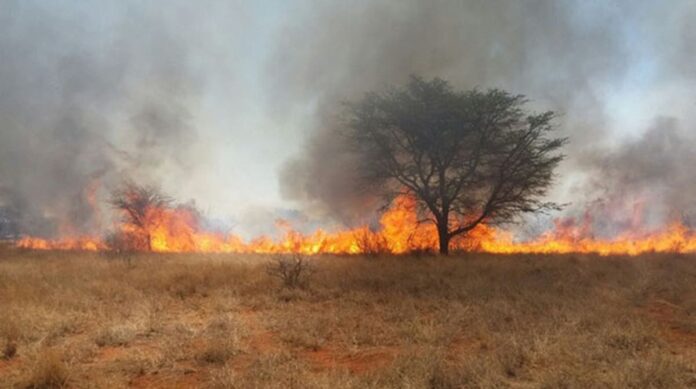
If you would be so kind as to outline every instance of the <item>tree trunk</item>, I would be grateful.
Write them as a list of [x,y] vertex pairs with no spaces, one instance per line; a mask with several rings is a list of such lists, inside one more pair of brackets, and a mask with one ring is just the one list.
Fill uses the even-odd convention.
[[448,227],[446,223],[438,223],[437,227],[438,231],[439,247],[439,251],[440,255],[449,255],[449,246],[450,236],[448,232]]

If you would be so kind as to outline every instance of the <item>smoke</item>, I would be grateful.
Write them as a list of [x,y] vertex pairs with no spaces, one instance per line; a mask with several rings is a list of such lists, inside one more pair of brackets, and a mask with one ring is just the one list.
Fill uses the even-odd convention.
[[[668,222],[679,221],[692,226],[696,219],[696,199],[693,195],[696,191],[696,177],[693,173],[693,166],[696,166],[696,155],[693,151],[696,144],[696,136],[691,128],[683,128],[675,118],[658,118],[640,137],[628,141],[610,150],[594,150],[585,156],[585,167],[592,177],[591,186],[596,198],[602,198],[601,205],[608,204],[612,205],[601,210],[605,219],[609,210],[633,208],[633,212],[627,212],[629,217],[624,228],[658,227]],[[596,214],[595,219],[602,219],[602,214]]]
[[[693,187],[685,165],[693,163],[688,151],[694,144],[696,81],[692,44],[696,37],[696,2],[675,0],[668,5],[649,1],[462,0],[387,0],[268,2],[109,1],[96,3],[61,1],[0,0],[0,225],[27,233],[45,235],[101,231],[109,226],[109,210],[102,205],[111,188],[125,179],[161,186],[177,198],[195,197],[199,205],[237,211],[250,231],[267,230],[272,213],[296,203],[308,214],[292,218],[316,221],[328,216],[345,223],[365,221],[382,202],[356,184],[355,161],[337,132],[342,101],[360,98],[365,92],[405,82],[411,74],[445,78],[459,89],[498,87],[530,97],[535,110],[551,109],[561,112],[560,131],[571,139],[552,200],[573,203],[578,209],[597,198],[648,198],[663,219],[694,207],[687,195]],[[298,137],[304,146],[278,169],[277,163],[293,153]],[[275,170],[283,200],[275,195]]]
[[23,232],[44,234],[92,231],[101,224],[98,198],[106,196],[109,188],[126,177],[153,182],[164,167],[185,171],[188,151],[197,138],[189,110],[195,103],[200,82],[195,76],[187,54],[189,45],[180,23],[192,14],[173,3],[166,10],[156,7],[108,4],[80,5],[57,2],[2,1],[0,16],[0,98],[0,205],[15,210],[21,215],[20,228]]
[[[692,41],[696,32],[696,5],[688,0],[671,2],[668,8],[648,1],[600,2],[539,0],[521,1],[381,1],[311,2],[297,12],[302,16],[286,26],[270,69],[274,77],[274,102],[280,115],[289,115],[298,110],[314,111],[317,120],[307,129],[306,147],[280,170],[281,193],[310,209],[350,223],[370,212],[376,204],[369,194],[357,189],[355,163],[338,134],[336,117],[341,101],[359,98],[367,91],[382,89],[387,84],[403,84],[411,74],[448,79],[457,89],[498,87],[531,97],[533,110],[552,109],[563,114],[558,124],[562,135],[569,136],[568,158],[560,170],[561,179],[555,193],[561,202],[582,199],[586,184],[583,177],[598,173],[606,190],[639,190],[646,187],[662,192],[661,197],[667,203],[673,201],[674,182],[680,182],[684,169],[674,169],[679,160],[651,161],[651,153],[641,156],[657,137],[660,145],[676,140],[684,143],[684,154],[695,140],[679,137],[673,132],[652,130],[638,141],[622,145],[623,138],[637,135],[656,117],[674,115],[673,99],[696,101],[693,89],[679,87],[667,92],[670,85],[694,78]],[[639,100],[654,95],[658,89],[664,91],[662,100],[649,102]],[[694,122],[681,123],[687,132]],[[616,177],[635,177],[627,182]],[[634,164],[631,159],[642,159],[642,163]],[[662,157],[671,152],[661,148]],[[687,157],[680,153],[673,158]]]

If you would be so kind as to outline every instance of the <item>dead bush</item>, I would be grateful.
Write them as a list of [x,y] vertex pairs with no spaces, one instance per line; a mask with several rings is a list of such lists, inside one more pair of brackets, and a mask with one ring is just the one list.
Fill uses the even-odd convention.
[[312,274],[314,273],[315,269],[302,254],[292,254],[290,255],[279,255],[274,257],[272,262],[265,268],[268,275],[275,277],[281,280],[284,287],[291,288],[306,287]]

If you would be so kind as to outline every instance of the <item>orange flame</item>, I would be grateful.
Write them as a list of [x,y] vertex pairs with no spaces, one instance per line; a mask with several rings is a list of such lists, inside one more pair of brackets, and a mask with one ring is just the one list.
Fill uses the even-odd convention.
[[100,239],[89,237],[72,237],[55,240],[51,240],[33,237],[24,237],[16,242],[16,246],[20,248],[42,250],[70,250],[93,251],[104,250],[108,248]]
[[[204,231],[200,226],[198,214],[192,209],[186,207],[166,208],[153,208],[147,211],[146,223],[141,228],[126,224],[119,225],[119,234],[137,243],[136,248],[158,252],[253,253],[352,254],[387,253],[399,254],[417,251],[436,251],[438,242],[436,227],[430,223],[419,223],[415,199],[409,196],[399,196],[380,218],[380,228],[374,232],[366,226],[334,232],[328,232],[320,229],[310,234],[303,234],[295,230],[285,221],[277,222],[284,236],[278,241],[264,235],[247,242],[237,235]],[[634,255],[651,252],[690,253],[696,252],[696,234],[681,223],[674,223],[662,231],[643,233],[627,233],[611,240],[593,238],[587,221],[579,225],[558,221],[553,231],[545,233],[535,240],[526,242],[516,242],[510,233],[482,223],[467,235],[453,240],[451,249],[506,254],[524,253],[528,254],[583,253]],[[17,242],[17,247],[31,249],[54,250],[105,250],[113,247],[101,239],[93,237],[77,237],[54,240],[26,237]]]

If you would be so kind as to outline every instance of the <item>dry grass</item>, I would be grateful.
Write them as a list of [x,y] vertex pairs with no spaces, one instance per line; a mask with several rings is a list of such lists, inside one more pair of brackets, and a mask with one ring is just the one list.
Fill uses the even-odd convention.
[[0,252],[0,370],[0,387],[35,388],[71,387],[84,388],[154,387],[249,388],[449,388],[470,387],[579,388],[592,387],[675,388],[696,386],[696,258],[685,256],[645,256],[637,258],[602,258],[590,256],[495,256],[477,255],[455,258],[389,258],[327,257],[310,259],[315,272],[305,288],[284,288],[281,281],[265,273],[270,259],[258,256],[176,255],[138,255],[127,261],[85,253],[4,251]]
[[28,373],[28,377],[23,386],[33,389],[42,389],[65,388],[69,387],[70,379],[70,372],[62,359],[61,355],[52,350],[45,350],[40,355]]

